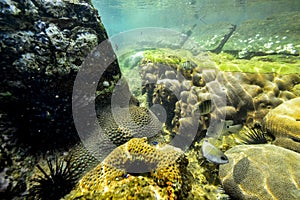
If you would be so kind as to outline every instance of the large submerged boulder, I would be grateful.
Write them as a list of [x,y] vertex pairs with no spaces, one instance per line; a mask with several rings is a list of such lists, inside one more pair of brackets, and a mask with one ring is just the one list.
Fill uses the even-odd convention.
[[[73,141],[76,136],[73,122],[71,106],[73,85],[77,73],[82,63],[93,48],[108,38],[96,9],[91,4],[89,0],[73,1],[37,1],[25,0],[23,1],[1,1],[1,19],[0,23],[1,27],[0,35],[1,59],[1,70],[0,97],[4,104],[1,104],[0,110],[6,113],[13,118],[21,132],[22,141],[38,148],[49,144],[60,143],[55,139],[59,137],[64,147],[66,141]],[[109,82],[115,81],[116,77],[120,79],[120,71],[116,62],[107,68],[107,73],[103,75],[104,79]],[[100,83],[100,87],[104,87]]]
[[[96,9],[92,5],[90,0],[65,0],[47,1],[25,0],[20,1],[14,0],[0,0],[0,47],[1,51],[0,58],[1,73],[0,92],[0,142],[1,146],[0,155],[0,194],[3,199],[17,199],[26,189],[26,178],[32,170],[35,164],[35,157],[28,152],[34,152],[34,155],[44,153],[48,150],[54,151],[60,148],[67,148],[79,140],[73,123],[72,110],[72,94],[75,77],[87,55],[99,44],[107,39],[107,35]],[[108,81],[111,85],[121,77],[117,62],[113,62],[106,70],[102,77],[98,77],[99,81],[98,89],[106,92],[97,95],[104,105],[105,98],[110,96],[110,90],[103,90],[107,85],[102,82]]]
[[236,146],[226,152],[230,162],[224,165],[220,165],[220,170],[219,172],[220,178],[226,193],[230,195],[234,199],[300,199],[299,181],[300,179],[300,171],[298,170],[300,166],[300,154],[274,145],[264,144],[262,145],[242,145]]

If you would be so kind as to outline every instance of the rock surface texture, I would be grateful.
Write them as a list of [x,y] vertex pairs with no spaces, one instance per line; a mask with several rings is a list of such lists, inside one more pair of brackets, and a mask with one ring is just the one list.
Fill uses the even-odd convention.
[[273,145],[266,145],[244,145],[236,146],[226,152],[226,154],[230,160],[229,164],[221,165],[219,173],[225,192],[229,194],[234,199],[287,199],[300,199],[300,171],[298,170],[300,166],[300,155],[292,151]]
[[272,134],[275,137],[274,144],[293,150],[300,153],[300,142],[299,144],[300,138],[300,98],[295,98],[290,100],[283,103],[271,111],[265,116],[264,121],[264,127],[268,133]]
[[[0,164],[1,176],[1,196],[6,199],[15,198],[26,190],[26,174],[31,171],[35,162],[33,157],[27,156],[29,151],[37,153],[58,148],[67,148],[79,140],[73,123],[72,110],[72,91],[75,78],[80,66],[92,49],[108,38],[96,9],[95,10],[89,0],[71,1],[63,0],[51,1],[29,0],[2,0],[0,4],[0,47],[1,51],[0,60],[1,71],[0,76],[0,114],[1,134],[0,138],[1,148]],[[105,86],[101,83],[105,80],[109,82],[117,81],[113,76],[120,78],[120,72],[118,64],[114,63],[109,66],[98,87],[99,91]],[[109,96],[109,92],[99,95],[99,100]]]
[[[88,1],[37,1],[26,0],[24,1],[1,1],[2,12],[0,13],[1,19],[0,23],[1,27],[0,35],[1,57],[1,98],[5,103],[1,105],[1,109],[14,117],[23,133],[23,140],[33,146],[38,146],[39,144],[31,144],[32,139],[42,141],[40,144],[51,143],[51,138],[61,137],[63,142],[63,137],[68,136],[74,140],[74,136],[69,136],[74,132],[74,128],[71,110],[72,90],[77,71],[88,54],[92,49],[107,38],[106,33],[97,12]],[[105,77],[107,81],[114,80],[112,76],[121,75],[118,67],[115,62],[109,70],[110,76]]]

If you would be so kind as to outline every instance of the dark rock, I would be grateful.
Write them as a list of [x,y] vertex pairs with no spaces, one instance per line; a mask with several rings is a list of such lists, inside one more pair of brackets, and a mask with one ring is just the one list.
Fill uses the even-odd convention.
[[[78,141],[78,136],[74,125],[72,113],[72,96],[73,86],[76,75],[87,55],[99,44],[107,39],[107,35],[96,10],[91,4],[89,0],[65,1],[48,1],[26,0],[22,1],[6,0],[0,0],[0,47],[1,51],[0,60],[1,71],[0,76],[0,118],[1,138],[0,160],[1,180],[0,195],[8,199],[15,198],[25,191],[26,187],[25,181],[28,173],[32,168],[35,162],[31,153],[44,153],[49,150],[66,149]],[[114,82],[121,77],[118,63],[114,62],[107,67],[102,77],[96,77],[100,80],[98,90],[102,89],[103,81]],[[108,102],[110,91],[97,96],[104,102]],[[111,51],[111,55],[115,54]]]
[[[91,4],[87,1],[44,1],[26,0],[24,1],[1,1],[2,12],[0,14],[1,19],[0,24],[2,28],[0,32],[1,60],[2,71],[0,76],[1,80],[1,93],[11,93],[11,100],[0,106],[1,110],[5,111],[17,121],[20,134],[22,141],[41,148],[46,145],[50,146],[68,140],[72,141],[77,138],[73,123],[71,110],[72,90],[73,84],[77,71],[87,55],[91,50],[101,42],[108,38],[97,12]],[[120,73],[118,66],[114,63],[109,75],[105,76],[107,80]],[[49,139],[59,137],[60,141]]]

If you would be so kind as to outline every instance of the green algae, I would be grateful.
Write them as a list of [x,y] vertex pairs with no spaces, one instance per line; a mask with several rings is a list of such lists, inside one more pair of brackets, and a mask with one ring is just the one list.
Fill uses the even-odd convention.
[[[246,59],[239,59],[234,56],[230,54],[226,53],[215,54],[210,52],[202,52],[195,56],[190,52],[182,49],[178,50],[174,50],[165,48],[160,49],[154,49],[146,50],[142,52],[143,59],[141,60],[144,62],[161,63],[170,66],[178,66],[183,70],[190,70],[196,67],[212,68],[216,68],[222,71],[234,72],[255,73],[263,73],[290,74],[294,73],[298,74],[300,70],[300,56],[273,55],[259,56],[252,57],[250,60]],[[137,52],[131,52],[121,57],[120,62],[125,63],[123,66],[125,68],[132,68],[128,64],[128,59]],[[135,64],[139,64],[136,61]]]
[[[151,62],[151,63],[162,64],[175,67],[184,70],[191,70],[198,66],[199,67],[211,68],[216,68],[215,64],[211,63],[210,55],[206,52],[202,52],[196,56],[191,52],[187,50],[183,49],[179,49],[175,50],[167,48],[159,48],[157,49],[148,49],[136,51],[132,51],[122,55],[119,59],[120,65],[122,70],[127,69],[131,69],[140,65]],[[138,61],[133,58],[138,53],[142,53],[142,58]]]
[[154,63],[161,63],[169,65],[175,65],[186,62],[187,60],[186,56],[181,56],[180,53],[171,50],[163,49],[158,49],[153,51],[149,50],[145,51],[144,53],[144,57],[145,59]]
[[212,59],[216,62],[220,70],[225,71],[235,72],[254,73],[274,73],[283,75],[286,74],[294,74],[292,73],[298,74],[300,69],[300,56],[285,56],[279,55],[257,56],[249,60],[245,59],[234,59],[232,56],[225,53],[219,54],[211,54]]

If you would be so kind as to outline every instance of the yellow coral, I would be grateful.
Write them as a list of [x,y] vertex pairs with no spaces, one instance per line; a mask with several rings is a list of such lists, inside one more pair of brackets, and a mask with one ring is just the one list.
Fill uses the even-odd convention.
[[[131,180],[136,182],[138,184],[133,184],[130,189],[137,191],[142,183],[141,177],[144,177],[144,183],[153,191],[147,195],[152,195],[162,197],[174,198],[178,195],[182,195],[182,186],[185,179],[182,177],[182,173],[185,173],[185,169],[187,162],[181,150],[172,146],[164,144],[152,145],[148,144],[147,138],[134,138],[120,146],[110,153],[108,157],[103,160],[104,161],[87,173],[79,182],[75,190],[71,193],[70,198],[83,195],[93,198],[101,198],[109,193],[114,194],[122,191],[126,185],[130,184]],[[130,191],[127,195],[131,195]],[[113,190],[121,190],[119,191],[112,191]],[[122,186],[125,182],[126,184]]]

